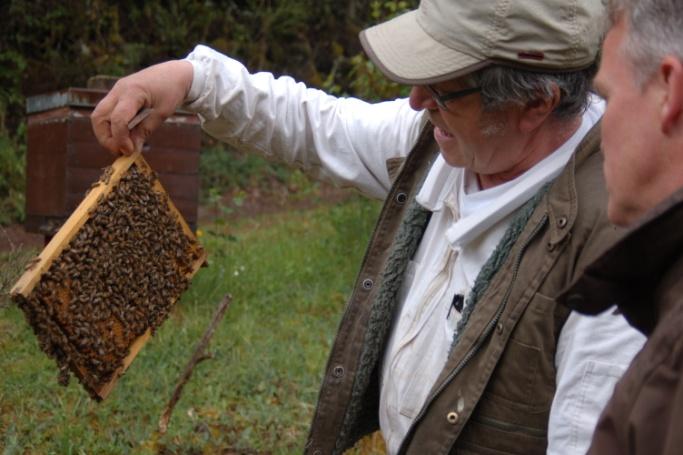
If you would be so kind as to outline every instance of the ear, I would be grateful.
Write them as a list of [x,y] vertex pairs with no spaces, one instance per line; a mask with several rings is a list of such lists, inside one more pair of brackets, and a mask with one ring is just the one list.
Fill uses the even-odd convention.
[[670,55],[661,60],[658,72],[658,77],[660,85],[664,90],[664,96],[661,107],[661,129],[663,134],[670,135],[677,126],[681,126],[683,107],[683,63],[676,57]]
[[521,110],[521,114],[519,118],[518,125],[521,132],[529,133],[539,127],[552,113],[560,101],[560,91],[558,85],[552,85],[552,96],[548,97],[540,97],[526,104]]

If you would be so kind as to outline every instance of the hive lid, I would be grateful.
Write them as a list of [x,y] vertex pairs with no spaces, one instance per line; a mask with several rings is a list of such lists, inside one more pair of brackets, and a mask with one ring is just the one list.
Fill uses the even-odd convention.
[[94,108],[97,103],[106,95],[107,91],[99,89],[73,88],[66,88],[66,89],[55,92],[28,97],[26,100],[26,110],[27,114],[33,114],[63,107]]

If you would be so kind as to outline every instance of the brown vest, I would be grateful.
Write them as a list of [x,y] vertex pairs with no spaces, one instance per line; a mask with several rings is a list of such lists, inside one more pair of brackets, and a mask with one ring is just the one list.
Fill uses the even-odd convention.
[[[445,367],[401,448],[401,453],[545,454],[548,416],[555,389],[554,348],[569,311],[555,303],[554,297],[605,247],[613,243],[618,233],[607,222],[604,211],[606,197],[601,169],[602,157],[599,153],[599,127],[588,134],[560,176],[533,201],[520,209],[510,228],[475,283],[476,304],[453,349]],[[313,454],[341,453],[365,434],[377,429],[379,393],[378,370],[394,313],[396,297],[407,261],[417,248],[429,214],[416,205],[413,198],[438,151],[428,128],[423,134],[402,167],[386,201],[341,323],[327,366],[306,450]]]

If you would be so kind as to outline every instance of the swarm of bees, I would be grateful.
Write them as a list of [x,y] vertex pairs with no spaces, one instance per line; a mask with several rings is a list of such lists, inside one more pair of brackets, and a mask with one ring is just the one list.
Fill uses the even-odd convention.
[[[154,173],[139,160],[128,166],[109,192],[100,191],[84,216],[85,221],[44,268],[29,292],[13,292],[13,297],[25,314],[38,339],[41,349],[56,360],[60,373],[60,383],[66,384],[72,372],[95,399],[103,398],[112,384],[132,360],[131,345],[157,328],[167,319],[171,307],[187,287],[192,276],[205,259],[205,254],[160,187]],[[107,169],[100,182],[103,186],[108,184],[113,172]]]

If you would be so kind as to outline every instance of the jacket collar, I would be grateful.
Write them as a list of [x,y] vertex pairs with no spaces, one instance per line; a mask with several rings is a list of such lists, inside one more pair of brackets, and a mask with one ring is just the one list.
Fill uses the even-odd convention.
[[[459,223],[449,229],[447,236],[450,243],[454,246],[466,244],[517,209],[530,199],[550,180],[557,179],[556,191],[560,193],[560,197],[547,204],[552,228],[551,243],[559,243],[567,235],[576,218],[577,210],[577,196],[575,184],[575,167],[581,165],[585,159],[599,149],[600,132],[599,125],[603,110],[601,103],[585,114],[580,127],[571,138],[551,154],[524,174],[497,188],[504,191],[492,205],[468,216],[460,212],[456,218],[463,216]],[[446,201],[451,198],[458,199],[457,205],[462,204],[464,180],[467,172],[461,169],[454,168],[446,163],[442,156],[438,156],[415,199],[425,208],[433,212],[442,210]]]
[[661,290],[659,288],[668,271],[680,260],[683,241],[683,187],[647,214],[612,247],[588,267],[581,276],[561,294],[558,301],[582,313],[596,314],[616,304],[630,323],[642,332],[648,334],[652,331],[657,321],[657,315],[665,308],[658,308],[653,301]]
[[550,233],[550,244],[554,246],[564,240],[575,223],[578,211],[578,198],[576,186],[576,169],[581,166],[584,161],[599,150],[601,120],[594,125],[581,142],[562,173],[558,177],[553,184],[552,190],[554,198],[546,198],[546,206],[549,217]]

